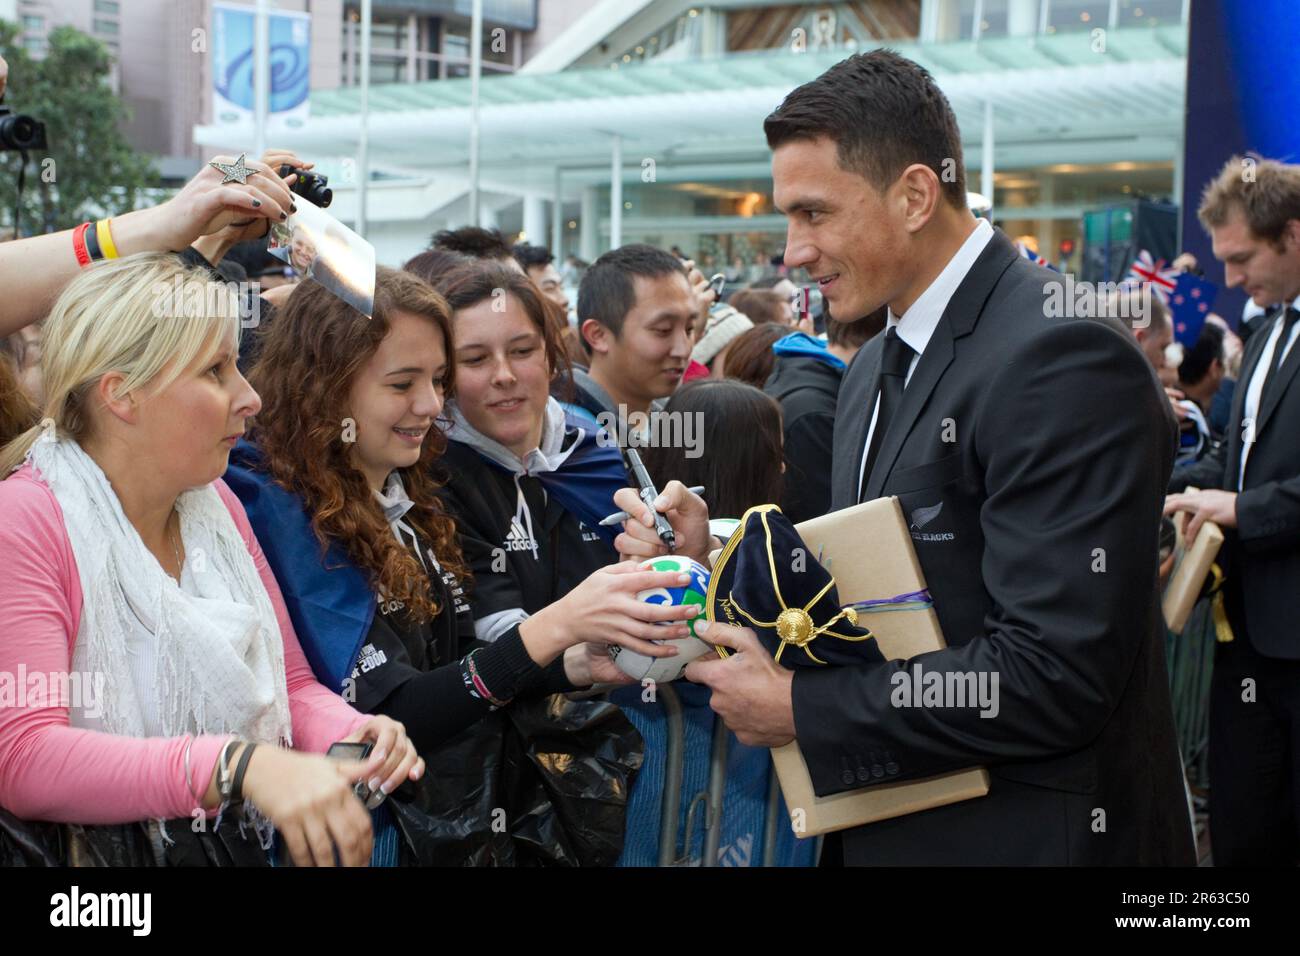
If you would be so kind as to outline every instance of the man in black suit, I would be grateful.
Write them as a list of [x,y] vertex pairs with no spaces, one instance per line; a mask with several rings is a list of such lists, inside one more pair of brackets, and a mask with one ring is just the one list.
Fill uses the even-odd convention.
[[1205,520],[1215,521],[1226,533],[1219,563],[1226,573],[1224,603],[1235,640],[1217,645],[1211,692],[1209,759],[1211,788],[1210,831],[1215,865],[1295,865],[1300,859],[1300,634],[1295,619],[1300,593],[1300,344],[1300,166],[1233,157],[1205,190],[1198,215],[1211,236],[1215,256],[1223,262],[1228,287],[1242,286],[1255,303],[1284,303],[1257,327],[1247,343],[1232,406],[1228,438],[1214,454],[1179,476],[1179,483],[1205,490],[1169,496],[1165,512],[1190,512],[1186,533],[1193,538]]
[[[882,496],[898,496],[949,648],[902,662],[784,671],[748,631],[712,623],[705,638],[743,651],[726,659],[691,663],[686,675],[713,688],[711,704],[745,743],[775,746],[797,738],[818,796],[983,765],[992,777],[988,796],[843,832],[843,861],[852,864],[1190,864],[1195,860],[1168,693],[1157,582],[1157,526],[1173,457],[1174,425],[1166,398],[1132,338],[1114,324],[1070,318],[1053,273],[1028,263],[1002,234],[967,211],[959,133],[948,103],[923,68],[889,51],[852,56],[790,94],[764,125],[773,156],[774,201],[789,219],[785,263],[809,270],[836,315],[867,315],[884,303],[890,308],[886,331],[862,348],[845,374],[837,407],[832,474],[833,509]],[[895,706],[894,677],[919,664],[923,671],[997,678],[997,706]],[[664,509],[682,529],[678,550],[703,548],[694,501],[679,488],[666,488]],[[648,534],[630,523],[619,548],[633,555]],[[644,521],[628,494],[617,501]]]

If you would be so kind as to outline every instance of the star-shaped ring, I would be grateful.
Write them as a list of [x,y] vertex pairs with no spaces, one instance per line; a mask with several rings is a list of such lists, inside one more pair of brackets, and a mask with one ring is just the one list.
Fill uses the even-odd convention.
[[245,154],[241,154],[237,160],[232,164],[221,163],[214,160],[207,163],[225,175],[221,185],[236,181],[241,184],[246,184],[249,176],[255,174],[256,170],[245,165]]

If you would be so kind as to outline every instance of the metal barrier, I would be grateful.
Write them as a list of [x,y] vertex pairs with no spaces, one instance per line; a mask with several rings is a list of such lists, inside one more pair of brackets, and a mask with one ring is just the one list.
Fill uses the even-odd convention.
[[1181,635],[1167,632],[1166,653],[1170,684],[1170,694],[1180,751],[1189,779],[1198,786],[1203,786],[1209,781],[1207,764],[1209,696],[1215,649],[1217,641],[1211,600],[1203,598],[1195,606]]
[[663,703],[667,727],[667,742],[660,824],[658,865],[662,867],[678,865],[677,842],[677,826],[684,773],[684,731],[681,700],[669,683],[656,686],[657,699]]
[[[682,788],[685,774],[685,745],[683,706],[680,698],[671,685],[657,686],[657,697],[664,709],[667,737],[658,847],[658,866],[717,866],[723,829],[729,748],[729,732],[721,719],[714,717],[707,787],[694,795],[688,805],[682,838],[679,843],[678,835]],[[783,818],[780,809],[781,794],[775,771],[771,769],[762,829],[763,839],[762,866],[775,866],[778,821]],[[703,836],[701,858],[693,861],[691,854],[697,828],[702,828]]]

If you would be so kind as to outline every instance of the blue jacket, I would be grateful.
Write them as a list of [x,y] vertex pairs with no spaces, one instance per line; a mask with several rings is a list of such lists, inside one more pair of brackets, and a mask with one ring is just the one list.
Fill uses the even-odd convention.
[[836,370],[843,371],[846,367],[845,363],[829,351],[826,343],[820,339],[803,332],[793,332],[774,342],[773,351],[778,356],[802,356],[814,359]]
[[333,541],[324,552],[311,526],[310,518],[299,497],[275,483],[263,466],[262,452],[250,442],[242,439],[232,452],[224,480],[241,501],[267,560],[274,572],[299,641],[319,682],[340,694],[352,671],[365,637],[369,632],[376,609],[375,592],[366,575],[352,563],[343,548]]

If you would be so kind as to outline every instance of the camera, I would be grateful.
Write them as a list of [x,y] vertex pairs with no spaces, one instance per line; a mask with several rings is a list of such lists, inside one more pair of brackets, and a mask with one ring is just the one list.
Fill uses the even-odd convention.
[[45,124],[29,116],[16,114],[8,107],[0,106],[0,150],[16,151],[45,149],[47,145]]
[[298,177],[290,187],[291,192],[301,196],[320,208],[328,208],[332,202],[332,190],[327,187],[328,177],[322,174],[314,173],[293,167],[288,164],[282,164],[279,169],[280,178],[285,178],[291,173],[296,173]]

